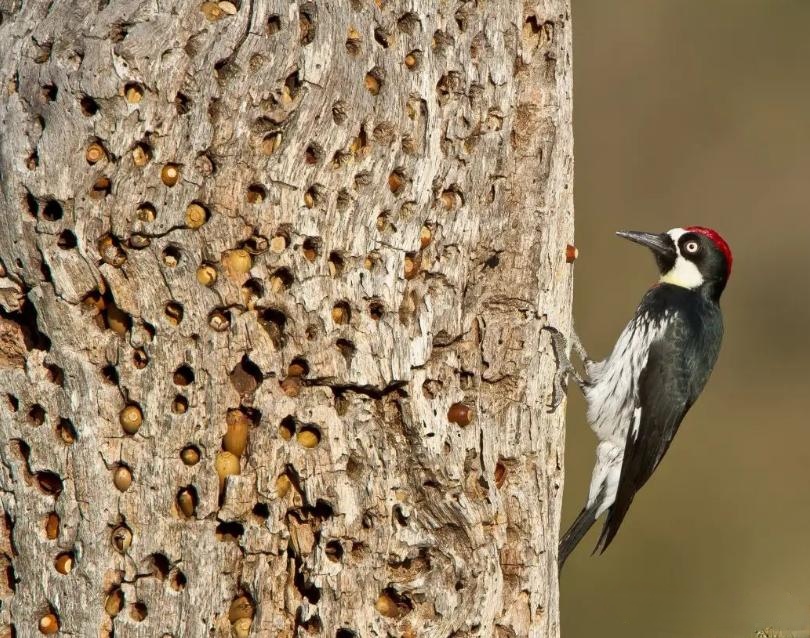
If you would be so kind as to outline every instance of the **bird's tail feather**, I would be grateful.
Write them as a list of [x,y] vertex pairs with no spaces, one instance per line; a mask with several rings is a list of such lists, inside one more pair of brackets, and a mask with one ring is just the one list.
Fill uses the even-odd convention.
[[588,507],[584,508],[562,538],[559,545],[558,556],[558,568],[561,570],[566,560],[570,554],[596,521],[597,504],[595,503]]

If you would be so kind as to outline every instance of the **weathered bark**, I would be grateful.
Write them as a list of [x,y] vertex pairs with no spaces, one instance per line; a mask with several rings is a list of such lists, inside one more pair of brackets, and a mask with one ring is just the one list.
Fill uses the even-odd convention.
[[[570,324],[571,276],[564,249],[572,235],[571,28],[568,0],[433,3],[429,0],[227,3],[38,0],[0,3],[0,170],[2,181],[0,317],[0,477],[5,523],[0,546],[8,577],[2,582],[0,622],[29,637],[50,613],[66,636],[338,636],[558,636],[556,549],[560,503],[562,416],[545,414],[554,362],[541,326]],[[238,458],[240,471],[220,484],[216,468]]]

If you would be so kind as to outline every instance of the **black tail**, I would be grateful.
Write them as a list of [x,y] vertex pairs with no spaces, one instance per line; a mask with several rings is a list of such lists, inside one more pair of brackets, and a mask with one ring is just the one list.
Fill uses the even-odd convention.
[[558,556],[558,567],[560,571],[567,558],[581,540],[589,530],[596,520],[596,513],[598,505],[595,503],[588,507],[584,508],[562,538],[559,545]]

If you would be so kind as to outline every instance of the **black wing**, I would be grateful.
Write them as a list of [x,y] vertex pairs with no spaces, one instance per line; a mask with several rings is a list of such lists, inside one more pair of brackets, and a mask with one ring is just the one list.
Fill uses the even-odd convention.
[[[666,452],[683,418],[702,390],[716,358],[719,343],[706,343],[704,328],[676,313],[660,338],[651,344],[647,362],[640,375],[638,393],[635,408],[641,409],[639,426],[635,432],[632,425],[629,429],[615,502],[608,511],[603,529],[595,551],[603,552],[614,538],[637,492],[649,479]],[[705,370],[705,374],[696,374],[696,370]]]

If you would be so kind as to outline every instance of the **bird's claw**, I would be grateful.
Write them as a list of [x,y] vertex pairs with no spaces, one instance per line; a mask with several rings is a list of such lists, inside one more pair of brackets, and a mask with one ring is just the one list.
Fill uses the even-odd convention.
[[546,326],[542,328],[550,333],[552,348],[557,359],[557,370],[554,377],[553,386],[553,390],[551,402],[547,406],[547,413],[554,413],[562,403],[563,399],[567,394],[567,385],[568,375],[575,371],[568,358],[567,353],[567,344],[564,336],[557,329],[550,326]]

